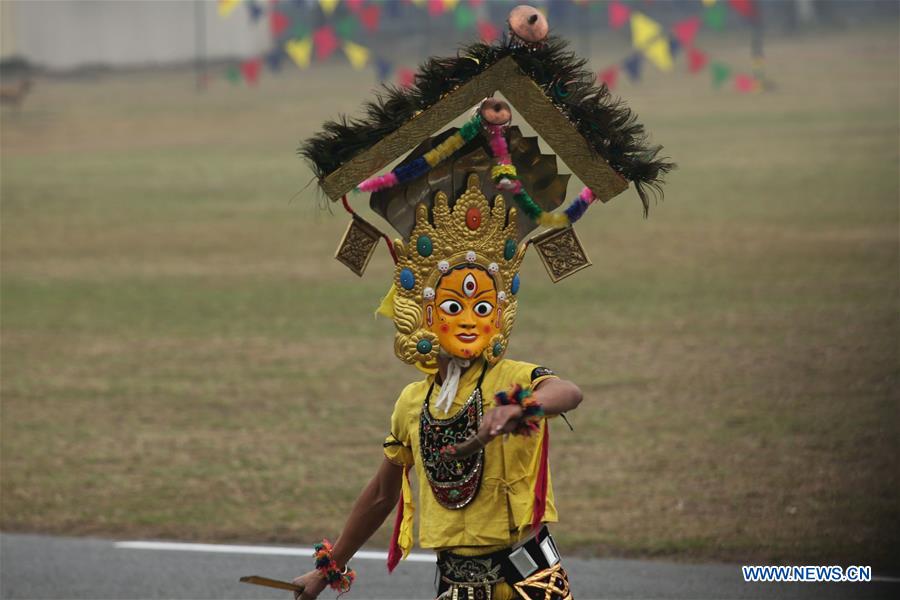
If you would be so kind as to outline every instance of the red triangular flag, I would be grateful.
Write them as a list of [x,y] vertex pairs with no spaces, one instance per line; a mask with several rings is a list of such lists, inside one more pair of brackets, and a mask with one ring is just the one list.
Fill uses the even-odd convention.
[[381,8],[377,5],[370,5],[359,13],[358,14],[360,20],[364,27],[370,32],[374,32],[378,31],[379,27]]
[[695,48],[691,47],[688,51],[688,55],[689,71],[692,73],[696,73],[702,70],[706,66],[708,59],[706,54]]
[[731,7],[745,18],[750,19],[754,18],[756,15],[756,6],[753,0],[729,0]]
[[365,0],[346,0],[346,3],[350,11],[358,15],[358,12],[363,6]]
[[322,60],[327,59],[340,45],[334,30],[329,24],[316,30],[313,34],[313,40],[317,59]]
[[273,37],[277,38],[290,27],[290,19],[282,12],[275,10],[270,13],[270,29]]
[[400,68],[397,72],[397,79],[398,83],[401,87],[408,88],[412,86],[414,82],[414,73],[411,69],[407,68]]
[[428,0],[428,11],[430,16],[436,16],[442,14],[445,10],[444,0]]
[[695,38],[701,25],[701,21],[700,17],[693,17],[677,22],[672,28],[672,32],[674,36],[683,47],[688,48],[692,47]]
[[500,35],[499,31],[490,21],[482,21],[477,24],[477,28],[482,41],[488,43],[495,41]]
[[618,29],[627,23],[628,23],[630,16],[630,9],[618,0],[613,0],[608,7],[608,17],[610,26],[614,29]]
[[241,71],[246,82],[251,85],[255,85],[258,81],[262,63],[262,59],[258,58],[245,61],[241,64]]
[[751,76],[744,74],[736,74],[734,80],[734,84],[737,91],[746,93],[756,91],[756,80]]
[[602,83],[605,83],[610,90],[614,89],[616,84],[618,72],[618,67],[614,65],[599,74],[599,78]]

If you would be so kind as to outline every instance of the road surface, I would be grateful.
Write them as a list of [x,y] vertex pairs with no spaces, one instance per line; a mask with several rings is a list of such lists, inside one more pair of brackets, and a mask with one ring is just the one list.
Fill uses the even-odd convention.
[[[75,599],[291,599],[291,593],[239,583],[239,576],[257,574],[279,579],[290,579],[311,566],[311,548],[283,547],[132,543],[86,538],[67,538],[36,535],[0,534],[0,599],[70,598]],[[874,572],[877,580],[870,583],[799,583],[761,584],[743,583],[739,564],[683,564],[641,560],[564,558],[563,562],[571,575],[574,597],[580,600],[606,598],[629,599],[685,599],[689,598],[746,599],[760,598],[793,599],[900,598],[900,581]],[[435,566],[431,554],[416,552],[389,576],[384,565],[383,552],[366,551],[352,561],[359,578],[345,600],[363,599],[424,600],[433,598]],[[327,591],[320,598],[334,598],[334,592]]]

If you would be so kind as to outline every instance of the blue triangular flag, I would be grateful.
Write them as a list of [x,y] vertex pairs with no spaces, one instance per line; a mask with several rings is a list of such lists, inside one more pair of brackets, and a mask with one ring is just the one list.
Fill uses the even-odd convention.
[[282,48],[277,48],[265,56],[265,60],[268,66],[271,71],[279,71],[281,67],[285,55],[281,49]]
[[623,62],[623,67],[632,81],[636,81],[640,79],[641,70],[643,61],[643,55],[640,53],[635,53],[628,57]]
[[263,13],[263,9],[256,0],[248,0],[246,5],[248,9],[250,18],[253,23],[257,22],[261,17]]
[[677,56],[677,55],[681,50],[681,45],[679,41],[673,37],[669,38],[670,53],[673,58]]
[[389,79],[394,67],[392,63],[381,57],[377,57],[375,61],[376,74],[379,81],[384,81]]
[[396,0],[390,1],[390,0],[384,3],[386,14],[385,16],[389,19],[396,18],[400,17],[402,12],[402,6],[400,0]]

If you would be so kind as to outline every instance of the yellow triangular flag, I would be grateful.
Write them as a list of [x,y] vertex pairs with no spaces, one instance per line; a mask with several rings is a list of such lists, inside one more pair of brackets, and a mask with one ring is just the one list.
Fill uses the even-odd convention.
[[663,71],[671,71],[673,67],[673,63],[669,40],[664,37],[652,43],[644,50],[644,54],[648,60],[654,64],[658,68]]
[[367,48],[353,42],[348,41],[344,43],[343,49],[347,57],[354,69],[361,70],[365,68],[368,61],[370,53]]
[[716,2],[716,0],[702,0],[702,4],[707,7],[714,5]]
[[309,68],[311,56],[313,46],[311,38],[304,38],[291,40],[285,43],[284,49],[300,69],[304,69]]
[[459,0],[443,0],[443,4],[445,11],[449,12],[454,10],[458,4]]
[[425,5],[426,1],[427,0],[412,0],[412,3],[415,5],[420,7]]
[[635,49],[642,50],[660,36],[662,29],[659,23],[638,12],[633,12],[631,18],[632,42]]
[[236,6],[240,4],[241,0],[218,0],[218,15],[223,18],[228,16],[236,7]]
[[319,3],[323,11],[327,15],[331,15],[334,11],[336,7],[340,0],[319,0]]

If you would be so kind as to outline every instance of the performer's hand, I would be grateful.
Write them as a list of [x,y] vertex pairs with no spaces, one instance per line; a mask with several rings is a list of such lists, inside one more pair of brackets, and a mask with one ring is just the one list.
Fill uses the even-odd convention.
[[515,430],[523,413],[521,406],[515,405],[506,405],[502,406],[498,406],[489,411],[485,414],[477,435],[480,441],[486,444],[498,436],[504,433],[509,433]]
[[301,585],[305,587],[304,593],[294,592],[294,600],[315,600],[321,592],[328,585],[324,577],[318,570],[314,570],[292,580],[295,585]]

